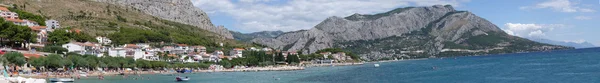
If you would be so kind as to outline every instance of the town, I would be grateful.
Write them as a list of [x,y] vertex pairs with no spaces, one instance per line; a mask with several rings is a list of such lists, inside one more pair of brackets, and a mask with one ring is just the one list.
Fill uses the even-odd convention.
[[[20,17],[20,14],[32,15],[32,14],[8,7],[0,7],[0,14],[3,19],[1,29],[2,33],[0,37],[2,47],[0,52],[7,71],[11,72],[11,76],[21,76],[34,75],[32,77],[46,78],[54,76],[60,77],[71,76],[64,73],[65,72],[84,71],[89,72],[98,71],[109,72],[109,74],[122,74],[130,70],[143,70],[152,73],[163,73],[172,70],[183,73],[194,71],[214,72],[223,71],[257,71],[280,70],[302,70],[305,66],[332,65],[344,65],[363,64],[356,55],[336,49],[327,49],[311,54],[305,54],[301,51],[284,51],[261,46],[229,48],[225,48],[226,43],[218,42],[214,43],[218,46],[207,47],[200,45],[193,45],[163,42],[136,43],[116,45],[110,37],[99,36],[92,39],[84,34],[81,29],[66,27],[61,27],[58,20],[46,19],[40,20],[34,16]],[[83,41],[80,39],[90,39],[95,41]],[[50,75],[42,72],[53,72]],[[36,18],[37,20],[26,19],[28,18]]]

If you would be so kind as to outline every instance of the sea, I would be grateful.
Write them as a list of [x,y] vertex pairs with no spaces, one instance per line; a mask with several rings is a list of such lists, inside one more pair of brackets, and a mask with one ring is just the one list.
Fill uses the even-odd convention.
[[[525,53],[505,54],[456,57],[432,58],[421,60],[411,60],[388,62],[379,62],[367,63],[362,65],[348,66],[311,67],[304,70],[290,71],[274,71],[252,72],[220,72],[204,73],[182,74],[180,76],[192,78],[188,81],[182,82],[176,82],[174,76],[158,74],[152,75],[142,75],[143,79],[133,79],[139,76],[130,76],[126,78],[119,76],[106,77],[106,80],[100,80],[94,77],[80,79],[75,82],[80,83],[600,83],[600,48],[591,48],[587,49],[581,49],[554,51]],[[379,64],[379,67],[375,67],[374,64]]]

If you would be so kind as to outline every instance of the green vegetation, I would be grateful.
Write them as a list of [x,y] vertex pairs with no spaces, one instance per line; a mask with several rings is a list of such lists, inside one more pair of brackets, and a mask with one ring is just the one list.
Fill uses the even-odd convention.
[[57,45],[53,45],[55,46],[46,46],[39,51],[45,52],[52,53],[64,54],[69,51],[68,50],[68,49],[62,47]]
[[[103,68],[115,69],[128,68],[135,68],[133,67],[148,69],[174,68],[203,68],[205,69],[209,67],[209,64],[205,63],[170,63],[162,61],[149,61],[141,59],[135,60],[130,57],[124,58],[126,57],[111,57],[109,56],[97,57],[93,55],[86,55],[70,54],[65,57],[57,54],[51,54],[45,57],[35,58],[31,58],[26,62],[37,68],[44,67],[51,69],[55,69],[64,67],[82,69],[94,69],[98,67]],[[22,54],[18,53],[14,53],[7,56],[5,56],[11,64],[21,65],[26,63],[24,58],[23,58]]]
[[139,43],[158,42],[171,42],[170,38],[167,36],[163,34],[148,30],[137,29],[127,28],[121,28],[118,32],[111,34],[108,37],[113,40],[113,44],[121,45],[125,44],[134,43]]
[[18,66],[25,64],[26,62],[25,57],[23,56],[24,55],[18,52],[10,52],[5,54],[2,57],[6,59],[9,64],[16,65],[20,65]]
[[46,25],[45,22],[46,19],[42,16],[27,12],[17,9],[13,8],[7,8],[11,11],[17,13],[20,19],[25,19],[37,22],[40,26],[44,26]]
[[97,42],[94,38],[88,35],[83,32],[78,33],[72,32],[68,32],[65,30],[70,30],[70,28],[60,28],[62,29],[57,29],[52,32],[49,32],[48,37],[48,41],[49,45],[62,45],[68,43],[72,40],[74,40],[78,42]]
[[[13,23],[9,22],[5,22],[5,20],[0,18],[0,40],[1,44],[0,45],[10,45],[13,47],[21,47],[19,46],[23,43],[34,42],[36,41],[36,34],[34,34],[32,30],[29,27],[25,26],[14,25]],[[4,41],[9,40],[6,42]]]

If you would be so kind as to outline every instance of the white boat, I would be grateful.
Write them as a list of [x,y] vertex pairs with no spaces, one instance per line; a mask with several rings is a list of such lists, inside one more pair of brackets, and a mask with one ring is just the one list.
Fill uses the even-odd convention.
[[49,81],[52,82],[74,82],[75,80],[71,78],[50,78]]
[[187,81],[191,78],[185,77],[178,77],[180,76],[176,77],[176,81]]
[[374,67],[379,67],[381,65],[377,64],[374,64]]

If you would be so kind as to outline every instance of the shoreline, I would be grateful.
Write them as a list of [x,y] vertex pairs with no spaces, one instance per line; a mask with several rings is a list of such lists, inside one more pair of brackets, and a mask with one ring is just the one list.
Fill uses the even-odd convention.
[[[223,72],[251,72],[272,71],[289,71],[304,70],[305,68],[316,67],[340,66],[348,66],[361,65],[373,63],[379,63],[396,62],[403,61],[422,60],[426,60],[427,58],[423,59],[417,59],[395,60],[385,60],[381,61],[359,62],[354,62],[336,63],[314,64],[306,64],[302,66],[293,66],[281,65],[277,66],[255,67],[242,68],[220,69],[215,69],[211,70],[207,69],[197,70],[193,70],[192,73],[202,73]],[[86,76],[80,76],[80,74],[52,75],[48,76],[44,74],[39,73],[35,74],[26,74],[14,75],[13,77],[35,78],[39,79],[58,78],[72,78],[76,79],[78,76],[83,79],[84,78],[88,79],[89,78],[95,78],[102,75],[103,76],[117,76],[121,73],[119,72],[109,72],[93,71],[89,71],[91,72],[87,72]],[[132,71],[128,72],[125,72],[126,75],[145,75],[166,74],[177,74],[177,72],[152,71]],[[43,72],[46,73],[48,72]]]

